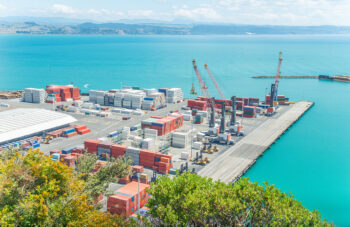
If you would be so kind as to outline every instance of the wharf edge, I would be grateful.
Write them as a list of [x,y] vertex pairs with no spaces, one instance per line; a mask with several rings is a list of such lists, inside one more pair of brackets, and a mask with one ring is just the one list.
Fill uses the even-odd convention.
[[309,110],[314,104],[314,102],[304,101],[296,102],[291,109],[281,115],[272,117],[265,122],[245,137],[232,147],[227,150],[226,152],[215,159],[204,168],[197,173],[201,176],[209,177],[215,180],[219,180],[226,183],[233,182],[239,179],[256,161],[272,144]]

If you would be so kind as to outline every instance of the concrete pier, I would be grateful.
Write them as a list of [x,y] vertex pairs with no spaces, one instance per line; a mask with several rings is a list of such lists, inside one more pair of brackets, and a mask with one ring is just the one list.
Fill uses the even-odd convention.
[[268,149],[278,138],[306,112],[309,108],[313,106],[313,102],[302,101],[295,104],[287,111],[276,118],[270,118],[253,131],[247,135],[236,144],[230,148],[223,154],[218,157],[197,173],[200,174],[198,175],[209,177],[215,180],[219,180],[228,183],[236,180],[241,176],[254,164],[258,157],[262,155],[264,151]]

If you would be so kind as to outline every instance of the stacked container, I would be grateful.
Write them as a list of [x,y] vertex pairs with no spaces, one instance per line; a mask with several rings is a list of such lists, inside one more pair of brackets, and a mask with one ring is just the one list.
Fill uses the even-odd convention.
[[58,102],[62,101],[66,101],[79,100],[80,98],[79,89],[78,87],[74,87],[71,85],[64,86],[58,85],[47,85],[46,88],[46,92],[51,95],[56,96],[54,101],[52,98],[46,100],[46,102],[51,103],[55,101]]
[[172,166],[171,159],[172,161],[172,156],[162,154],[158,153],[156,153],[155,156],[155,162],[153,168],[153,170],[157,171],[164,174],[168,173],[170,169]]
[[71,101],[72,99],[72,95],[70,91],[70,87],[66,86],[67,87],[62,87],[61,90],[61,95],[62,101]]
[[106,91],[98,90],[90,90],[89,93],[89,102],[101,105],[104,105],[105,103],[104,97],[107,92]]
[[65,137],[69,138],[77,135],[77,133],[75,129],[76,128],[70,127],[72,128],[64,129],[62,133],[64,137]]
[[114,106],[117,107],[121,107],[124,105],[122,105],[124,97],[124,93],[115,93],[114,102]]
[[154,98],[149,97],[145,97],[142,103],[141,108],[141,109],[146,110],[152,110],[154,107],[155,109]]
[[46,93],[44,89],[26,88],[24,91],[23,96],[23,100],[24,102],[37,103],[45,103]]
[[100,143],[102,142],[99,140],[86,140],[84,143],[84,147],[85,149],[88,153],[97,154],[98,146],[99,142]]
[[78,126],[74,126],[74,127],[79,135],[83,135],[91,132],[92,131],[85,126],[87,125],[76,125]]
[[104,97],[104,105],[107,106],[114,106],[115,92],[107,92]]
[[145,128],[144,131],[144,138],[152,138],[155,142],[157,139],[158,131],[153,129]]
[[97,153],[99,156],[110,155],[111,155],[111,148],[113,144],[114,143],[106,142],[102,142],[98,144],[97,149]]
[[185,132],[181,133],[182,132],[176,132],[172,134],[172,147],[181,148],[185,148],[189,142],[189,137],[190,133],[189,132]]
[[115,158],[118,158],[124,156],[127,148],[125,145],[121,145],[115,144],[111,146],[111,156]]
[[136,212],[138,208],[138,204],[140,203],[140,207],[143,207],[147,202],[149,198],[147,191],[150,187],[148,184],[144,184],[142,183],[138,184],[137,182],[132,182],[117,190],[115,195],[110,196],[107,201],[107,211],[113,214],[124,215],[127,217],[131,216],[135,212]]
[[259,98],[249,98],[249,105],[252,106],[258,106],[259,104]]
[[244,117],[248,118],[252,118],[256,117],[256,106],[244,106],[243,118]]
[[169,88],[166,93],[166,102],[169,103],[175,103],[179,102],[183,100],[183,93],[181,89],[182,88]]
[[151,89],[143,89],[143,90],[146,94],[146,96],[148,96],[153,93],[156,93],[157,91],[157,89],[153,88]]
[[140,149],[140,165],[141,165],[148,168],[153,168],[154,164],[154,163],[156,152],[152,150],[146,150],[142,149],[141,151]]
[[194,120],[194,124],[202,124],[204,119],[203,115],[199,113],[198,112],[195,116]]
[[139,165],[140,163],[140,149],[138,148],[129,147],[126,149],[125,156],[129,158],[133,161],[133,165]]
[[155,150],[155,140],[152,138],[146,138],[142,140],[141,147],[142,149],[151,150]]
[[202,111],[206,111],[207,101],[193,100],[189,99],[191,100],[188,100],[188,102],[187,106],[192,109],[196,109]]
[[158,118],[153,117],[149,119],[141,121],[141,125],[142,129],[150,128],[158,131],[157,135],[165,135],[173,131],[174,130],[179,128],[183,126],[183,116],[178,114],[173,114],[173,115],[165,117],[156,117]]
[[130,134],[130,128],[128,127],[123,127],[122,132],[122,139],[126,140],[126,138],[127,140]]

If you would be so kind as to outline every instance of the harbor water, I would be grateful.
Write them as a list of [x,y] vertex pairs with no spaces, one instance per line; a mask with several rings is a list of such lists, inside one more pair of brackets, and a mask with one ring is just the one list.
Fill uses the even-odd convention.
[[[251,79],[254,75],[275,75],[277,68],[278,52],[283,51],[282,75],[350,74],[350,36],[62,36],[0,35],[0,90],[11,90],[29,88],[42,88],[49,84],[66,84],[73,83],[84,91],[91,89],[106,89],[119,88],[124,85],[137,86],[145,88],[180,87],[184,90],[185,96],[189,97],[192,83],[196,84],[197,92],[200,93],[192,66],[192,59],[195,58],[202,75],[208,83],[211,95],[219,97],[203,66],[207,64],[227,98],[232,95],[263,98],[274,79]],[[292,194],[308,208],[319,210],[323,217],[340,226],[350,226],[350,122],[348,118],[350,114],[350,83],[320,81],[316,79],[285,79],[280,81],[279,93],[287,96],[292,101],[304,100],[315,101],[315,106],[285,133],[256,163],[244,176],[260,183],[267,181],[284,191]]]

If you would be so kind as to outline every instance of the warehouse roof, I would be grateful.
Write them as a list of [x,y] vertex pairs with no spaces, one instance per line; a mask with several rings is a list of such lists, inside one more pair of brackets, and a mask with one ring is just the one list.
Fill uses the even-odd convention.
[[69,115],[48,110],[44,109],[24,108],[16,109],[0,112],[0,143],[4,143],[4,142],[27,136],[47,130],[59,127],[77,121],[75,118]]

